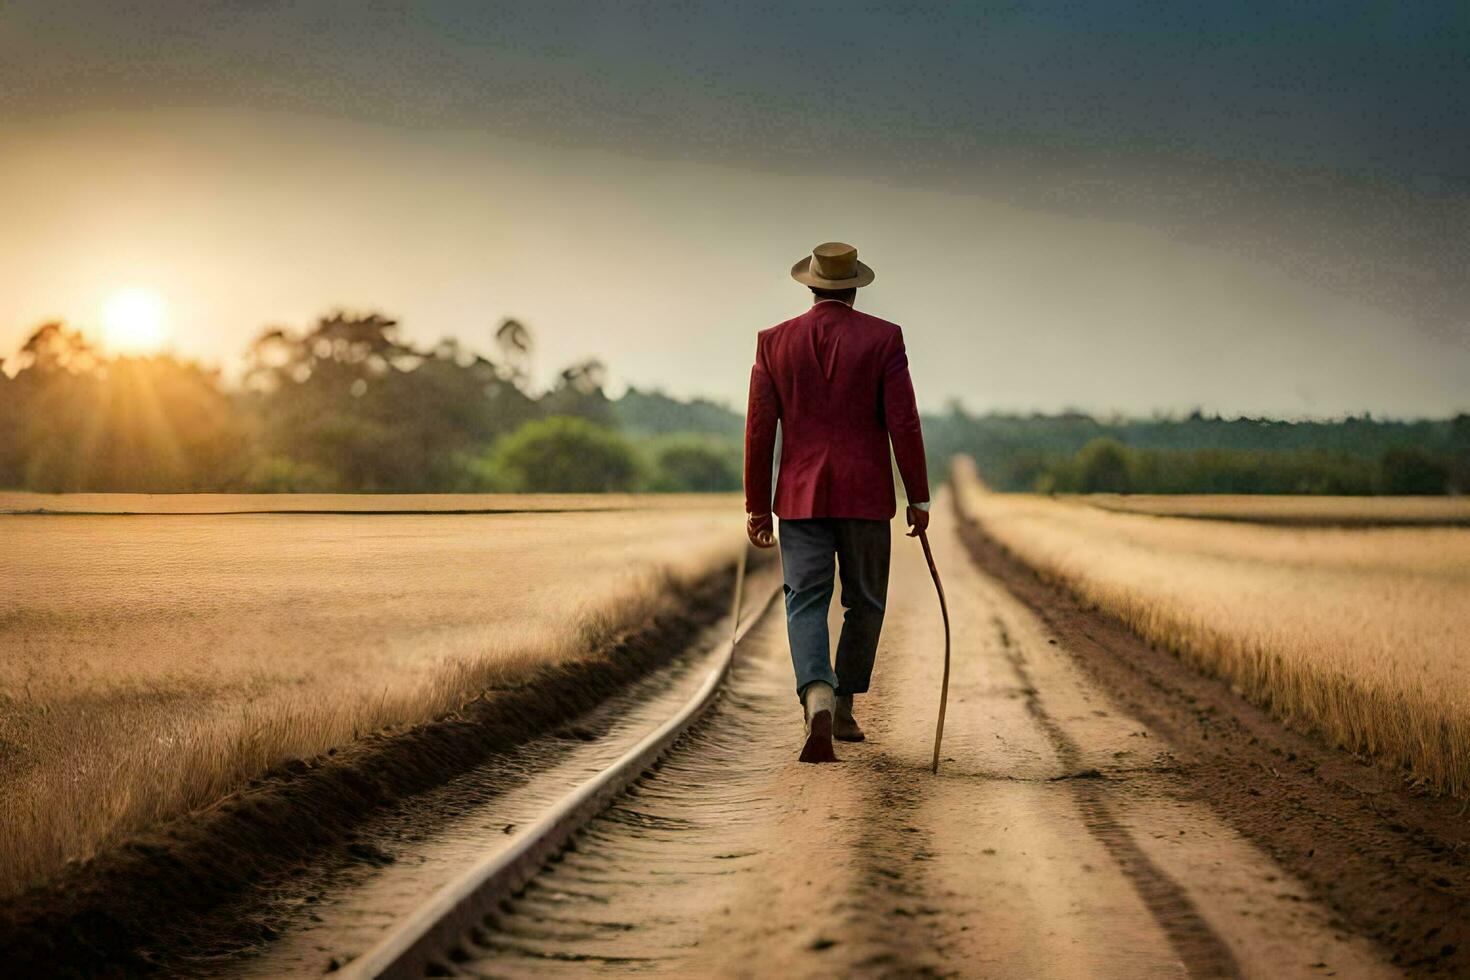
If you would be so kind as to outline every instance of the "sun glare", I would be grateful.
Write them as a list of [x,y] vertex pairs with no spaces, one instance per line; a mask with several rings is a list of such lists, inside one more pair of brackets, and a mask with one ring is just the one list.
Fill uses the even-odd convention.
[[117,354],[145,354],[158,352],[167,340],[167,308],[165,300],[159,293],[145,288],[133,287],[118,291],[107,300],[103,315],[106,345]]

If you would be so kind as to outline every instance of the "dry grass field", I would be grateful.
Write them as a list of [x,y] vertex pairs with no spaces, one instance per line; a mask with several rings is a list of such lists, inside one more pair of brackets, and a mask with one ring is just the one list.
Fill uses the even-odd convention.
[[1470,497],[1400,497],[1245,495],[1131,495],[1094,494],[1075,499],[1108,510],[1166,516],[1304,526],[1368,527],[1375,526],[1470,526]]
[[[663,512],[670,510],[708,510],[716,496],[692,494],[554,493],[526,494],[440,494],[308,493],[276,494],[227,493],[175,494],[151,493],[78,493],[56,494],[27,491],[0,491],[0,514],[177,514],[308,513],[428,513],[443,514],[638,510]],[[738,501],[732,496],[730,506],[739,507]]]
[[[987,492],[968,465],[955,471],[959,503],[988,533],[1032,567],[1122,620],[1151,642],[1169,648],[1204,670],[1227,679],[1245,695],[1293,725],[1318,730],[1336,744],[1405,766],[1427,787],[1460,795],[1470,794],[1470,581],[1470,529],[1454,527],[1303,528],[1122,513],[1071,500]],[[1179,498],[1180,505],[1215,506],[1198,498]],[[1312,501],[1295,500],[1292,506],[1310,511]]]
[[[743,535],[736,498],[309,498],[117,497],[94,500],[47,497],[45,510],[147,510],[151,516],[0,515],[0,894],[10,893],[161,818],[201,808],[284,759],[318,754],[368,731],[426,720],[541,663],[586,655],[602,637],[643,622],[665,602],[669,579],[691,579],[732,558]],[[225,505],[227,510],[312,509],[529,509],[540,512],[476,514],[199,513]],[[35,495],[4,495],[0,508],[35,511]]]

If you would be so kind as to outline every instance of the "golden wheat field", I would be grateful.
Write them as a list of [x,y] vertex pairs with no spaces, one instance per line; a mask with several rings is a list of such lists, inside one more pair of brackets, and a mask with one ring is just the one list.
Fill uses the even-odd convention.
[[[961,464],[955,474],[959,506],[1001,544],[1043,574],[1121,619],[1150,641],[1173,650],[1199,667],[1228,680],[1246,696],[1296,726],[1318,730],[1335,743],[1405,766],[1426,786],[1460,795],[1470,793],[1470,637],[1470,528],[1302,528],[1121,513],[1074,500],[987,492],[970,467]],[[1312,502],[1297,500],[1296,507],[1309,510]]]
[[1470,526],[1470,497],[1399,497],[1255,495],[1133,495],[1093,494],[1076,499],[1093,506],[1116,511],[1178,517],[1306,526]]
[[[479,691],[539,664],[585,655],[598,637],[645,620],[665,599],[670,580],[690,579],[732,559],[744,535],[735,497],[465,499],[137,497],[108,495],[108,509],[150,513],[0,516],[0,894],[12,892],[152,822],[208,804],[281,760],[317,754],[382,726],[412,724],[455,708]],[[7,494],[0,505],[11,510],[96,511],[97,501]],[[533,510],[520,513],[283,513],[278,510],[424,510],[436,505],[454,510]]]

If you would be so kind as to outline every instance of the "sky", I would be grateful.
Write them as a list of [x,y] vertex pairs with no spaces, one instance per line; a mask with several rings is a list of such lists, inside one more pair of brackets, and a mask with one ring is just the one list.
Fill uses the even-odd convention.
[[756,330],[799,313],[809,300],[787,270],[819,241],[849,240],[878,274],[858,306],[904,326],[921,405],[934,411],[955,398],[972,410],[1309,415],[1442,415],[1470,407],[1470,9],[1466,4],[1308,3],[799,4],[177,3],[20,2],[0,7],[0,352],[12,350],[42,320],[59,318],[100,335],[110,297],[134,288],[162,296],[174,350],[228,367],[267,325],[303,326],[334,308],[384,311],[424,343],[448,334],[486,350],[500,318],[514,315],[532,329],[541,381],[574,359],[602,357],[616,382],[742,404]]

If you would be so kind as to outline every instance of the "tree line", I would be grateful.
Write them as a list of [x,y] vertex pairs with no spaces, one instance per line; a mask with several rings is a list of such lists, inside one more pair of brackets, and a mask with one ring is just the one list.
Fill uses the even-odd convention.
[[1342,494],[1441,494],[1470,492],[1470,416],[1463,413],[1447,419],[1383,420],[1364,415],[1330,420],[1291,421],[1261,418],[1226,418],[1195,412],[1183,417],[1101,420],[1082,413],[1051,415],[972,415],[953,405],[949,412],[923,420],[932,458],[942,460],[959,451],[972,456],[992,488],[1015,491],[1071,492]]
[[51,322],[33,332],[0,371],[0,486],[45,491],[365,491],[394,492],[717,491],[740,487],[739,443],[720,431],[681,431],[679,419],[707,415],[714,406],[631,390],[617,400],[605,395],[605,368],[594,359],[568,366],[545,391],[534,391],[530,380],[531,334],[522,323],[506,319],[495,333],[495,353],[476,352],[449,337],[426,349],[402,338],[397,322],[382,315],[336,312],[299,331],[277,328],[264,331],[247,350],[239,384],[226,385],[219,372],[171,355],[107,356],[79,332]]
[[1258,450],[1224,449],[1178,450],[1133,448],[1106,437],[1093,440],[1072,456],[1048,460],[1034,479],[1033,489],[1046,493],[1265,494],[1388,495],[1434,495],[1446,493],[1451,481],[1451,463],[1415,446],[1386,449],[1377,459],[1317,450]]
[[[615,399],[605,394],[605,367],[594,359],[568,365],[544,391],[531,384],[532,333],[509,318],[494,331],[491,352],[474,351],[450,337],[426,348],[403,339],[396,322],[380,314],[335,312],[303,330],[267,329],[247,349],[239,382],[226,385],[219,372],[174,356],[110,357],[62,323],[46,324],[33,332],[0,371],[0,487],[53,491],[377,491],[381,492],[728,491],[740,489],[743,417],[723,405],[631,389]],[[989,484],[997,489],[1067,492],[1419,494],[1470,492],[1470,415],[1405,421],[1355,417],[1296,421],[1204,415],[1103,420],[1081,413],[972,415],[956,405],[922,420],[936,483],[955,452],[973,456]]]

